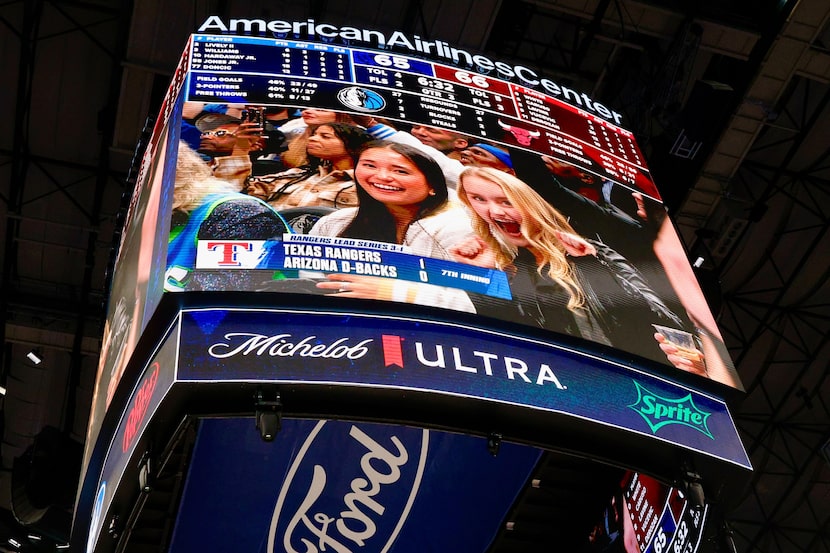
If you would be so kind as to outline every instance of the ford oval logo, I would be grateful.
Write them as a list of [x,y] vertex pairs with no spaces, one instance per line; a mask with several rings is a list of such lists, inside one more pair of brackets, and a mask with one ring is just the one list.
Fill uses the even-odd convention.
[[309,434],[291,465],[275,506],[269,532],[267,553],[316,553],[320,552],[355,553],[360,551],[385,552],[390,548],[407,518],[418,492],[427,458],[429,434],[427,430],[372,424],[354,424],[336,421],[320,421]]

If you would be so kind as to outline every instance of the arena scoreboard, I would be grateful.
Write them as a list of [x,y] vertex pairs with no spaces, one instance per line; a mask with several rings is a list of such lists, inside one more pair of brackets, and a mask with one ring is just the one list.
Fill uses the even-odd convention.
[[438,127],[530,149],[537,153],[560,156],[606,177],[637,187],[654,196],[658,195],[633,134],[619,126],[622,115],[567,87],[560,87],[563,97],[574,101],[573,105],[530,88],[469,71],[399,54],[338,47],[322,44],[243,37],[194,35],[188,99],[213,103],[270,104],[318,107],[363,112],[394,120]]
[[[136,185],[117,254],[73,532],[73,545],[87,553],[123,550],[150,520],[141,515],[160,481],[177,480],[175,491],[164,489],[176,515],[163,539],[170,552],[204,548],[261,551],[419,551],[439,549],[498,551],[524,501],[563,454],[592,460],[582,477],[586,495],[601,494],[595,513],[585,513],[586,534],[567,544],[589,551],[694,553],[703,543],[709,504],[679,485],[678,474],[732,489],[752,469],[726,401],[742,386],[637,142],[621,114],[585,93],[543,77],[535,71],[420,37],[304,21],[223,20],[212,15],[188,42],[138,166]],[[430,232],[456,238],[448,228],[473,216],[473,207],[462,207],[458,185],[471,165],[417,141],[415,126],[454,133],[468,144],[494,153],[547,212],[558,212],[573,229],[572,241],[592,246],[597,260],[582,267],[570,250],[567,257],[604,324],[619,327],[621,339],[590,332],[585,325],[559,328],[531,301],[527,286],[543,272],[465,262],[444,246],[436,253],[407,242],[319,233],[317,226],[342,208],[310,209],[315,226],[294,225],[288,211],[257,204],[286,225],[278,235],[201,236],[205,219],[215,212],[214,227],[235,219],[249,200],[239,182],[182,210],[185,153],[191,149],[208,182],[222,181],[219,165],[251,167],[262,160],[255,151],[214,157],[199,147],[199,138],[221,127],[200,125],[199,117],[225,122],[225,134],[255,110],[287,110],[298,124],[302,110],[330,111],[378,139],[417,149],[442,171],[456,220]],[[333,281],[393,289],[383,298],[354,297],[324,285]],[[697,371],[684,371],[661,349],[657,334],[699,360]],[[558,292],[544,282],[532,292],[552,305]],[[665,318],[659,326],[642,323],[646,314]],[[363,186],[356,174],[348,173],[352,187]]]

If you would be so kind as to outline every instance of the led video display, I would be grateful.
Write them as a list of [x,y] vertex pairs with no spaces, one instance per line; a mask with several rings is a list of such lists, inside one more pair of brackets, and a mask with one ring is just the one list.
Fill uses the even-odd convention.
[[[144,157],[116,266],[85,460],[96,445],[104,454],[87,473],[84,487],[95,493],[86,551],[110,548],[109,513],[125,513],[123,476],[135,468],[146,430],[163,403],[230,383],[368,390],[495,406],[595,428],[742,469],[751,468],[724,400],[653,368],[657,363],[739,388],[740,382],[635,139],[619,113],[583,93],[540,76],[532,70],[415,37],[324,24],[235,20],[230,26],[212,15],[199,31],[245,33],[192,35]],[[169,551],[184,551],[199,546],[266,551],[344,550],[370,541],[383,551],[422,551],[434,545],[421,529],[441,525],[444,548],[485,551],[542,453],[537,447],[507,443],[495,458],[479,437],[428,429],[380,424],[396,418],[380,408],[374,422],[286,420],[277,442],[287,447],[273,457],[247,419],[202,420]],[[683,500],[631,472],[609,512],[618,516],[623,502],[646,503],[624,513],[648,525],[633,533],[617,517],[618,535],[591,542],[620,551],[661,551],[668,542],[689,553],[707,513],[684,504],[674,517],[656,515],[661,500],[673,509]],[[144,359],[130,359],[163,293],[246,292],[245,305],[216,305],[216,295],[187,295],[174,322],[161,321],[147,332]],[[109,436],[96,437],[116,390],[123,400]],[[144,372],[127,395],[120,382],[128,363]],[[369,497],[349,487],[365,476],[377,492]],[[481,482],[498,482],[497,499],[479,497]],[[410,396],[399,408],[413,414],[422,405]],[[406,466],[388,444],[412,452]],[[390,516],[374,518],[369,512],[382,505]],[[229,513],[227,506],[245,503],[250,508]],[[378,473],[381,460],[396,478]],[[681,537],[680,523],[696,525]],[[274,293],[291,295],[282,306]],[[151,434],[158,440],[165,420]]]
[[701,548],[709,507],[704,503],[699,505],[686,490],[669,486],[649,476],[628,471],[620,483],[620,490],[611,499],[602,517],[589,536],[586,553],[660,553],[664,552],[683,553],[694,553]]
[[[179,331],[180,348],[175,379],[179,383],[268,382],[279,384],[337,385],[362,389],[423,391],[456,398],[485,400],[492,408],[508,405],[519,411],[531,408],[539,418],[553,413],[566,416],[572,426],[590,420],[595,433],[610,428],[617,434],[627,434],[629,445],[642,438],[668,449],[669,444],[743,468],[752,468],[724,401],[618,362],[565,347],[463,325],[403,317],[286,309],[233,309],[207,308],[182,311]],[[405,401],[400,401],[394,414],[376,413],[380,418],[392,418],[403,413]],[[613,458],[613,450],[603,453]]]
[[167,229],[171,209],[164,191],[173,185],[179,129],[180,94],[188,66],[189,44],[183,55],[163,101],[151,134],[140,157],[134,187],[123,225],[113,267],[105,323],[85,448],[84,465],[88,460],[100,429],[103,418],[141,335],[161,298],[164,273],[165,242],[169,233]]
[[[316,42],[248,36],[194,35],[181,124],[165,291],[236,290],[312,294],[332,298],[356,298],[423,305],[485,316],[519,332],[528,327],[564,334],[612,347],[736,387],[741,387],[714,321],[632,133],[623,128],[620,114],[580,93],[529,72],[437,43],[405,42],[402,34],[385,37],[345,30],[352,45]],[[368,46],[394,45],[473,65],[466,69],[398,53],[355,47],[362,41]],[[210,19],[202,30],[223,30],[221,20]],[[316,24],[299,30],[335,32]]]

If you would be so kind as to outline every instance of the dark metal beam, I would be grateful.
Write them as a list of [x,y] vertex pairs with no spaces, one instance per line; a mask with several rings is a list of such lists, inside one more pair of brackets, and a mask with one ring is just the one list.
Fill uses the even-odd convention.
[[72,430],[77,406],[75,390],[80,385],[84,353],[82,347],[83,343],[85,323],[90,314],[88,306],[92,290],[93,273],[96,255],[99,249],[98,242],[99,233],[97,228],[102,212],[104,194],[110,182],[110,163],[109,152],[115,130],[116,111],[121,90],[122,72],[121,62],[126,56],[128,38],[133,5],[133,0],[121,0],[118,21],[117,40],[111,60],[107,101],[103,111],[102,123],[94,201],[90,214],[94,230],[88,234],[86,260],[81,290],[81,307],[76,318],[76,331],[72,349],[67,391],[65,400],[66,406],[63,423],[66,430]]
[[[32,88],[35,70],[35,55],[40,22],[43,6],[43,0],[32,0],[23,4],[23,22],[20,34],[20,53],[18,61],[18,75],[16,97],[16,104],[14,110],[12,157],[9,187],[10,193],[9,202],[9,213],[19,214],[21,209],[24,189],[29,168],[28,159],[24,154],[29,151],[28,138],[28,126],[32,97]],[[20,220],[9,216],[6,223],[6,228],[2,274],[0,282],[0,313],[6,313],[10,298],[13,278],[18,256],[16,239],[19,233]],[[0,343],[5,342],[5,324],[0,329]],[[0,374],[5,374],[7,367],[0,365]]]
[[571,60],[571,70],[576,73],[580,72],[581,65],[585,58],[589,50],[596,35],[600,32],[603,20],[611,0],[600,0],[597,5],[591,21],[584,30],[584,35],[580,41]]

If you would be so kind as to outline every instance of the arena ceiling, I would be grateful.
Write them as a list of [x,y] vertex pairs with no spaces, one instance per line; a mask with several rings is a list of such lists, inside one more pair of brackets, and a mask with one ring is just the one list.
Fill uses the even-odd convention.
[[[130,196],[126,173],[143,128],[157,110],[186,39],[208,15],[344,23],[371,28],[403,30],[534,67],[624,113],[625,126],[635,131],[693,260],[702,258],[699,274],[747,392],[734,407],[735,419],[755,468],[751,481],[727,513],[739,552],[830,552],[830,345],[830,262],[830,4],[824,0],[653,0],[562,0],[536,1],[468,0],[311,0],[307,2],[248,0],[5,0],[0,3],[0,55],[4,78],[0,99],[6,110],[0,130],[0,187],[2,352],[0,382],[3,387],[0,489],[0,539],[15,530],[9,516],[12,468],[45,427],[54,427],[82,443],[92,396],[106,295],[106,273],[125,199]],[[33,348],[44,359],[38,366],[26,358]]]

